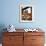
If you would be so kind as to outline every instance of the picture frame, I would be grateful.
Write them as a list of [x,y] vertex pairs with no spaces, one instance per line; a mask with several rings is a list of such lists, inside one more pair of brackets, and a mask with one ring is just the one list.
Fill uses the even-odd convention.
[[22,5],[21,3],[20,8],[20,22],[33,22],[34,20],[34,6],[32,5]]

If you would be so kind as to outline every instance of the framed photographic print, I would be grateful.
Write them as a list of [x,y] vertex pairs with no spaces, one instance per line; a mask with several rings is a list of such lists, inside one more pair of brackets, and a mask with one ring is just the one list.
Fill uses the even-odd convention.
[[20,22],[33,22],[34,20],[34,7],[31,5],[20,5]]

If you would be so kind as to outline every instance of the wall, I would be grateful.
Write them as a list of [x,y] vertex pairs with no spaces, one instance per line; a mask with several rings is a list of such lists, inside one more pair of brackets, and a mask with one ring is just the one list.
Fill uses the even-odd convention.
[[[46,7],[45,3],[46,5],[46,0],[0,0],[0,31],[3,31],[1,29],[8,26],[9,24],[13,24],[15,27],[16,28],[35,28],[39,27],[44,29],[45,33],[46,32],[45,28],[46,30]],[[34,12],[35,14],[34,13],[35,17],[35,21],[30,23],[21,23],[19,20],[19,4],[21,4],[21,3],[25,4],[29,4],[34,5],[35,10]]]
[[[46,9],[46,4],[45,6],[46,2],[45,4],[46,0],[42,1],[44,0],[0,0],[0,6],[1,4],[0,8],[1,6],[0,13],[1,11],[0,18],[0,26],[1,24],[6,26],[10,24],[12,24],[17,28],[28,28],[31,27],[29,28],[34,27],[40,27],[38,26],[45,27],[46,29],[46,11],[45,13]],[[20,9],[19,5],[22,3],[27,5],[28,4],[34,5],[35,10],[34,8],[35,11],[34,14],[35,12],[34,16],[35,14],[35,21],[30,23],[21,23],[19,20],[19,7]]]

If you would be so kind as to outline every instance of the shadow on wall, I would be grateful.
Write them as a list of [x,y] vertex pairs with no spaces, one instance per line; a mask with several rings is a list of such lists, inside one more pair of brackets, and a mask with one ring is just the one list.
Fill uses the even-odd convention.
[[2,30],[7,27],[3,24],[0,24],[0,43],[2,43],[2,38],[3,34],[1,34],[7,30]]

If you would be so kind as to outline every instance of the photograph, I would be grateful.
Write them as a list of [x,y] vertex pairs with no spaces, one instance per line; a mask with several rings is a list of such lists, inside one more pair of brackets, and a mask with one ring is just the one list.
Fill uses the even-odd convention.
[[34,14],[33,9],[34,8],[30,5],[20,5],[20,21],[23,22],[31,22],[33,19]]

